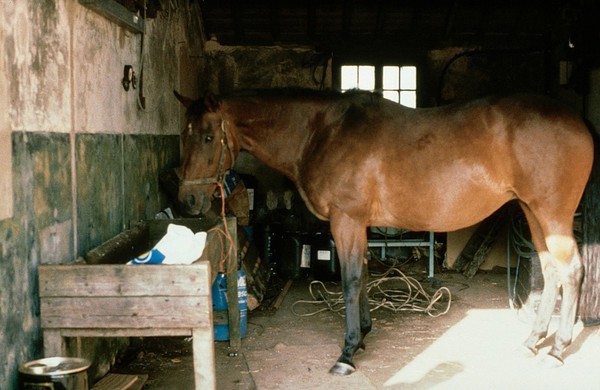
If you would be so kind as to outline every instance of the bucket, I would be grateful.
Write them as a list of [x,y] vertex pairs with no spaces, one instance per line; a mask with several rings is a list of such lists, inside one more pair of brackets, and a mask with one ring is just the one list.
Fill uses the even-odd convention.
[[[238,303],[240,314],[240,333],[241,337],[245,337],[247,333],[247,293],[245,272],[240,270],[238,273],[237,285],[238,289]],[[228,309],[227,298],[227,281],[226,277],[223,273],[219,273],[216,278],[212,286],[212,297],[213,311],[225,311]],[[219,341],[225,341],[229,340],[229,328],[228,324],[214,324],[214,340]]]
[[84,358],[65,357],[50,357],[28,362],[19,367],[20,385],[20,389],[27,390],[89,390],[88,382],[87,371],[91,363]]

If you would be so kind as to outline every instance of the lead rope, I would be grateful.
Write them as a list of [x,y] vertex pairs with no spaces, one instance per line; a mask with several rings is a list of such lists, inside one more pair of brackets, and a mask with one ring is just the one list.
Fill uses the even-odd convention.
[[[217,185],[220,191],[221,203],[221,217],[224,228],[224,235],[229,245],[229,249],[226,256],[227,262],[227,271],[232,265],[233,260],[234,245],[238,245],[234,241],[229,229],[226,215],[225,198],[225,193],[223,185],[224,175],[226,174],[222,173],[220,178],[218,178]],[[224,164],[224,152],[223,148],[227,148],[230,152],[231,166],[233,166],[235,161],[234,154],[228,143],[226,127],[225,128],[226,121],[221,118],[222,142],[222,152],[221,154],[222,158],[219,164],[219,170],[223,168],[221,164]],[[221,269],[226,270],[223,266],[225,262],[225,258],[221,258]]]
[[[412,277],[405,275],[398,267],[390,267],[386,272],[378,276],[367,284],[366,290],[369,300],[370,312],[383,308],[394,312],[407,311],[425,313],[431,317],[438,317],[449,312],[451,305],[451,291],[446,287],[440,287],[431,295],[425,291],[419,281]],[[310,282],[309,291],[313,300],[299,300],[293,303],[291,310],[298,317],[308,317],[327,310],[331,311],[343,317],[345,312],[345,306],[342,292],[336,292],[328,290],[322,281],[317,280]],[[326,306],[306,313],[298,313],[295,308],[297,304],[318,305]],[[407,289],[401,289],[389,287],[385,289],[384,284],[389,284],[395,282],[403,282]],[[440,308],[439,305],[444,297],[447,297],[446,304]],[[399,276],[392,276],[395,272]]]
[[[224,271],[229,269],[232,265],[234,259],[233,258],[234,246],[235,244],[230,232],[227,220],[225,209],[225,201],[224,190],[222,182],[218,182],[217,185],[220,191],[221,197],[221,212],[220,214],[223,226],[223,228],[218,227],[214,227],[208,230],[208,232],[213,232],[217,233],[219,238],[221,242],[221,251],[220,268]],[[225,244],[229,244],[227,252],[225,250]],[[227,263],[225,268],[225,262]]]

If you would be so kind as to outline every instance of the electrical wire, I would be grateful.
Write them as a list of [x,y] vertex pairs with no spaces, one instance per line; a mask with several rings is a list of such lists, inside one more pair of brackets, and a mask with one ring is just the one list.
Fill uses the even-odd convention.
[[[370,312],[380,309],[386,309],[394,312],[407,311],[425,313],[433,318],[446,314],[450,310],[452,298],[450,290],[446,287],[441,287],[432,294],[427,293],[418,280],[404,274],[398,267],[391,267],[381,275],[375,275],[374,279],[367,283],[366,290],[368,297]],[[301,317],[311,316],[326,311],[331,311],[341,316],[345,316],[345,306],[342,292],[330,291],[322,281],[316,280],[310,283],[309,290],[312,300],[299,300],[293,303],[291,309],[294,315]],[[324,306],[305,313],[299,313],[295,310],[297,305],[307,305]],[[403,284],[405,288],[398,288]],[[439,307],[442,302],[445,306]]]

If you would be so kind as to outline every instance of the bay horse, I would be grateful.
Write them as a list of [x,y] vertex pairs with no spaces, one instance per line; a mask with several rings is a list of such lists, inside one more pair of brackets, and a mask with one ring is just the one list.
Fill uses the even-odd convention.
[[211,198],[225,171],[233,165],[240,151],[246,151],[292,180],[310,211],[322,220],[328,220],[340,260],[343,294],[346,308],[344,345],[340,357],[330,370],[332,374],[346,375],[355,371],[353,356],[358,349],[364,348],[364,339],[372,327],[365,287],[367,276],[366,257],[368,226],[387,226],[419,231],[447,232],[473,225],[491,214],[509,200],[516,199],[524,211],[541,263],[545,284],[536,319],[523,345],[535,355],[539,341],[545,339],[557,297],[562,294],[559,325],[553,346],[544,360],[553,367],[562,364],[562,353],[571,342],[582,276],[582,262],[573,233],[573,219],[591,171],[594,151],[593,139],[582,119],[568,108],[546,97],[529,95],[484,98],[470,102],[434,108],[409,109],[370,92],[352,91],[344,93],[275,89],[233,94],[219,98],[209,93],[201,99],[194,100],[173,92],[187,110],[187,121],[182,133],[182,165],[180,169],[179,201],[193,216],[207,211]]

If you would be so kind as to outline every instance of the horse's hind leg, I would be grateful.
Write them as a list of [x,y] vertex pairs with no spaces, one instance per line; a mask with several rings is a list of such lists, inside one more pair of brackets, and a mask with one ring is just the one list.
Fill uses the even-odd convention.
[[558,260],[557,272],[560,278],[562,289],[562,301],[561,305],[559,326],[555,338],[555,342],[548,355],[555,358],[558,362],[553,364],[562,364],[562,354],[567,346],[571,343],[574,324],[575,322],[582,278],[583,276],[582,261],[577,246],[576,242],[573,236],[567,237],[562,236],[560,237],[550,237],[546,239],[548,248],[551,253],[558,253],[564,256],[554,255]]
[[544,281],[544,288],[536,317],[531,334],[523,344],[534,353],[537,353],[537,345],[540,340],[546,337],[550,321],[558,296],[562,288],[562,300],[559,327],[555,339],[555,343],[549,354],[557,360],[553,364],[560,364],[563,351],[571,342],[573,326],[574,325],[582,273],[581,260],[576,243],[571,231],[571,224],[568,223],[562,234],[549,235],[544,233],[544,230],[533,213],[526,205],[522,204],[531,231],[532,239],[539,255]]

